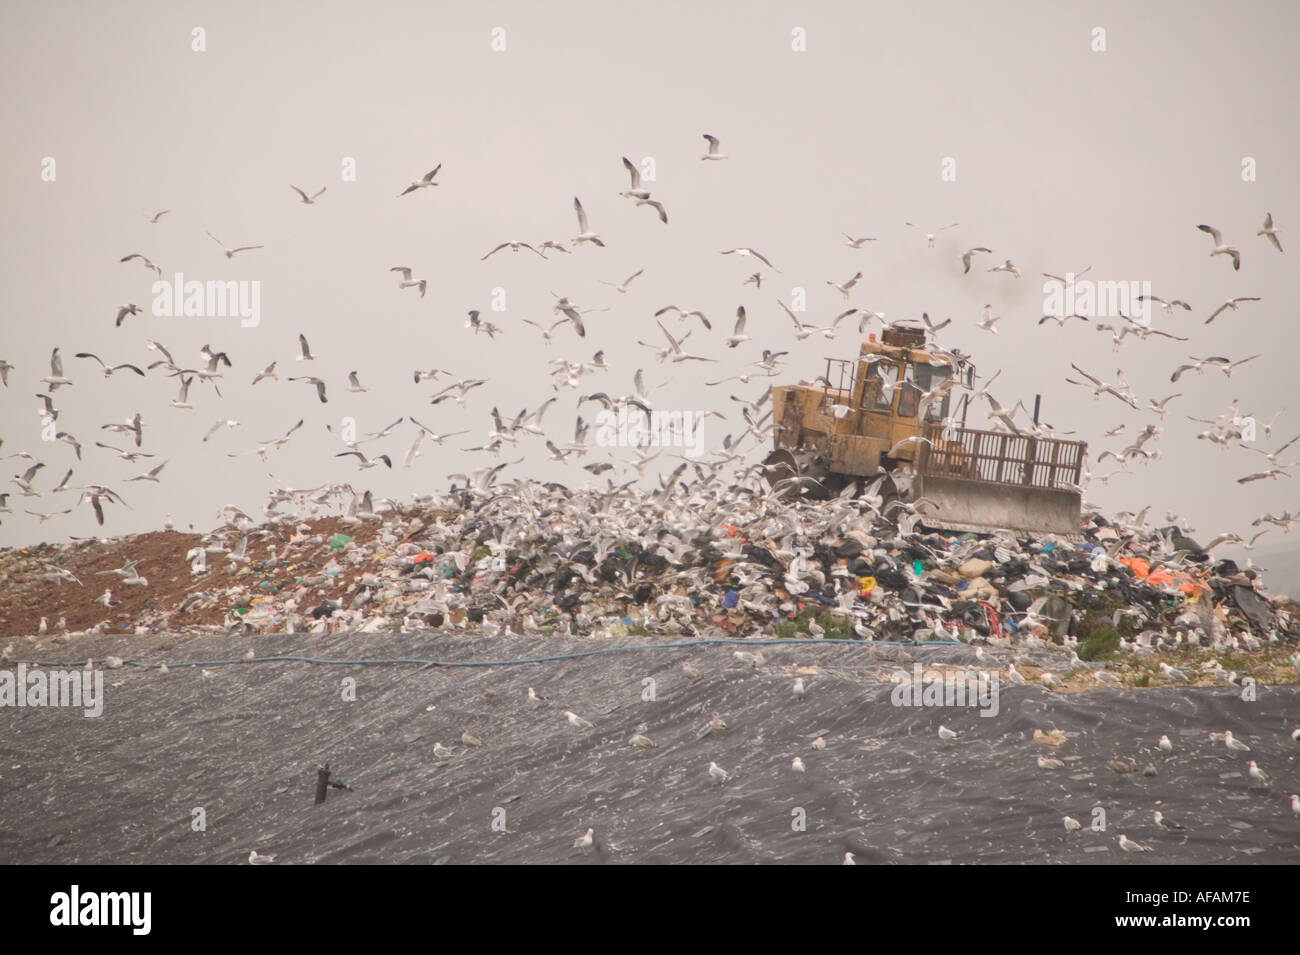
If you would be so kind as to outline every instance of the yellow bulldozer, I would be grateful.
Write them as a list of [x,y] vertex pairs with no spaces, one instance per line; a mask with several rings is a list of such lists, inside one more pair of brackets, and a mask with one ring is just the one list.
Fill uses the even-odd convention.
[[838,493],[850,482],[861,484],[883,474],[882,491],[888,501],[913,501],[924,525],[947,530],[986,532],[997,530],[1078,535],[1082,500],[1078,488],[1086,443],[1041,437],[1029,432],[982,430],[965,426],[975,369],[966,355],[926,352],[923,328],[895,325],[862,343],[857,359],[828,358],[826,374],[812,384],[776,386],[772,388],[774,449],[765,461],[767,481],[775,489],[826,497]]

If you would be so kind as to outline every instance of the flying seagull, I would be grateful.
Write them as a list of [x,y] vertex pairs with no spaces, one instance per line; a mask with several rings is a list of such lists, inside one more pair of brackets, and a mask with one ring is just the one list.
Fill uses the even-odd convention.
[[932,322],[927,312],[923,312],[922,317],[923,322],[927,327],[930,334],[933,335],[947,326],[952,322],[951,317],[945,319],[943,322],[937,323]]
[[768,259],[758,252],[748,247],[741,247],[719,252],[724,255],[733,254],[737,254],[741,256],[752,256],[762,262],[770,268],[779,273],[782,271],[777,269]]
[[324,381],[318,378],[309,376],[302,376],[298,377],[289,377],[289,381],[305,380],[313,384],[316,388],[319,399],[321,403],[327,403],[326,390],[326,385]]
[[158,224],[161,217],[172,210],[162,210],[151,217],[145,216],[150,224]]
[[261,245],[249,246],[243,246],[232,248],[227,248],[223,242],[209,231],[207,233],[217,244],[223,248],[223,251],[228,260],[241,251],[246,251],[260,249],[265,247]]
[[547,328],[538,323],[528,319],[522,319],[523,323],[531,325],[540,331],[547,346],[552,345],[552,336],[555,330],[565,324],[569,324],[570,320],[566,317],[557,321]]
[[138,258],[146,268],[155,272],[160,279],[162,275],[162,270],[143,255],[138,253],[133,253],[120,259],[120,262],[125,263]]
[[1040,318],[1038,324],[1041,325],[1049,321],[1057,322],[1058,326],[1063,327],[1069,319],[1076,318],[1086,323],[1090,321],[1087,317],[1073,312],[1072,314],[1063,316],[1045,315]]
[[779,368],[778,359],[783,356],[788,355],[789,351],[774,352],[769,349],[763,349],[762,360],[751,363],[755,366],[763,369],[771,375],[775,373]]
[[[74,449],[77,459],[81,461],[81,444],[74,436],[67,432],[63,431],[58,431],[55,436],[57,440],[61,441],[69,445]],[[56,491],[61,490],[66,482],[66,475],[64,482],[57,488],[55,488]]]
[[862,237],[856,238],[846,233],[842,233],[846,239],[846,245],[856,249],[861,249],[865,243],[877,240],[873,237]]
[[1206,319],[1204,324],[1208,324],[1214,321],[1220,314],[1226,310],[1237,311],[1240,303],[1251,301],[1261,301],[1260,297],[1236,297],[1227,301],[1212,313],[1210,317]]
[[1013,433],[1017,435],[1021,434],[1015,423],[1013,418],[1016,408],[1008,412],[989,394],[985,393],[983,395],[990,407],[987,416],[988,420],[998,420]]
[[544,259],[546,257],[535,248],[526,242],[511,240],[502,243],[498,245],[480,259],[480,261],[485,260],[497,252],[505,248],[510,248],[512,252],[518,252],[521,248],[530,250]]
[[862,277],[863,273],[859,270],[854,276],[842,284],[827,280],[826,283],[840,292],[846,300],[850,298],[851,290],[858,282]]
[[635,204],[637,207],[644,206],[649,206],[655,209],[662,224],[668,224],[668,216],[665,208],[662,203],[656,200],[650,198],[637,200]]
[[1288,448],[1300,440],[1300,435],[1298,435],[1272,452],[1268,452],[1262,449],[1248,446],[1246,449],[1263,455],[1274,466],[1278,465],[1278,457]]
[[1136,401],[1128,390],[1127,382],[1119,372],[1117,385],[1105,382],[1091,375],[1075,364],[1071,363],[1072,368],[1087,380],[1087,384],[1069,379],[1064,379],[1069,383],[1082,385],[1093,388],[1093,399],[1099,398],[1102,394],[1109,394],[1127,404],[1134,409],[1138,408]]
[[971,265],[971,260],[975,254],[982,253],[990,253],[993,251],[986,247],[975,247],[968,250],[961,255],[961,259],[963,264],[963,274],[969,273]]
[[211,437],[214,434],[223,427],[232,428],[239,426],[240,422],[234,419],[220,419],[212,425],[202,438],[202,442],[206,443]]
[[[608,310],[608,308],[578,310],[577,306],[566,297],[556,296],[557,301],[554,303],[552,311],[556,314],[562,314],[573,323],[580,337],[585,337],[585,329],[580,316],[587,312],[599,310]],[[472,315],[473,320],[477,323],[476,316]]]
[[716,137],[710,134],[703,134],[703,138],[708,142],[708,152],[700,157],[703,160],[711,160],[715,161],[729,158],[720,151],[720,140]]
[[622,197],[641,200],[650,199],[650,192],[642,188],[642,182],[640,172],[634,164],[627,157],[622,157],[622,162],[630,177],[630,188],[618,194]]
[[626,293],[632,281],[641,275],[645,269],[639,269],[625,280],[622,284],[618,284],[601,280],[599,284],[604,284],[613,287],[618,293]]
[[[473,328],[476,335],[480,332],[487,333],[490,339],[494,339],[495,335],[502,330],[490,321],[486,322],[481,320],[479,310],[475,309],[468,312],[468,319],[464,326]],[[585,335],[585,331],[578,322],[578,326],[580,335]]]
[[1249,483],[1253,481],[1267,479],[1275,479],[1282,476],[1290,477],[1284,467],[1273,467],[1266,471],[1252,474],[1237,479],[1237,483],[1242,484]]
[[[176,367],[169,351],[159,342],[152,340],[146,340],[146,347],[151,350],[157,351],[165,357],[165,364],[174,369]],[[155,367],[151,364],[150,368]]]
[[1178,299],[1166,301],[1157,296],[1140,295],[1136,297],[1138,301],[1143,301],[1147,300],[1152,301],[1161,306],[1167,313],[1172,311],[1173,308],[1180,307],[1186,311],[1190,311],[1191,307],[1187,302]]
[[326,191],[326,187],[322,187],[319,191],[309,197],[303,190],[298,187],[291,184],[291,188],[301,197],[301,201],[305,204],[313,204],[316,199]]
[[120,306],[115,319],[115,327],[120,327],[125,319],[127,315],[137,315],[141,312],[138,306],[134,304],[125,304]]
[[[927,246],[932,249],[935,245],[935,238],[938,233],[951,228],[957,227],[959,223],[953,223],[934,230],[934,232],[924,234],[927,241]],[[907,221],[904,225],[915,228],[919,228],[914,224]]]
[[90,358],[95,360],[100,363],[104,371],[104,376],[107,378],[111,377],[115,372],[123,369],[127,369],[132,371],[143,378],[146,374],[138,367],[132,364],[124,363],[113,366],[109,366],[98,357],[92,353],[83,352],[74,354],[78,358]]
[[133,433],[135,437],[135,444],[137,448],[141,446],[142,438],[142,425],[140,413],[136,412],[125,424],[106,424],[101,426],[101,429],[121,433]]
[[44,463],[39,462],[29,467],[21,476],[15,475],[12,481],[19,486],[22,491],[24,496],[39,496],[31,488],[31,483],[37,473],[45,467]]
[[1234,370],[1241,365],[1242,365],[1261,356],[1257,354],[1244,359],[1235,361],[1217,360],[1213,362],[1225,376],[1230,378]]
[[1240,270],[1240,253],[1235,247],[1228,245],[1223,242],[1220,230],[1209,225],[1201,224],[1196,227],[1211,236],[1214,242],[1214,247],[1210,257],[1221,254],[1231,256],[1234,270]]
[[155,483],[160,483],[158,475],[168,462],[164,462],[153,468],[144,474],[127,479],[128,482],[133,481],[151,481]]
[[711,324],[705,315],[701,311],[695,310],[687,310],[675,305],[670,305],[662,308],[654,313],[654,317],[658,317],[670,311],[674,311],[678,313],[680,319],[684,320],[691,317],[698,317],[707,330],[711,330]]
[[574,201],[574,208],[577,215],[580,233],[571,240],[576,245],[585,242],[590,242],[604,248],[604,244],[599,235],[591,231],[588,225],[587,215],[580,202],[579,198],[575,196]]
[[104,522],[102,503],[104,499],[121,504],[126,504],[117,494],[110,489],[99,485],[90,485],[85,488],[78,504],[89,502],[95,514],[97,522],[101,527]]
[[453,397],[461,407],[465,407],[467,394],[472,389],[487,384],[487,379],[466,379],[448,386],[432,396],[430,403],[436,404]]
[[48,384],[51,392],[64,385],[73,385],[72,381],[63,375],[63,367],[58,346],[52,350],[50,362],[51,376],[40,379],[42,383]]
[[441,166],[441,162],[436,167],[420,179],[412,182],[398,197],[404,196],[414,191],[432,186],[437,186],[440,184],[433,181]]
[[389,272],[400,272],[403,278],[399,282],[399,288],[415,287],[419,289],[421,297],[424,297],[427,280],[413,280],[412,275],[412,269],[409,267],[400,266],[390,268]]
[[1203,372],[1204,367],[1208,364],[1215,365],[1225,364],[1230,360],[1218,356],[1201,359],[1191,356],[1191,364],[1184,364],[1179,366],[1172,374],[1170,378],[1170,382],[1177,382],[1184,372],[1189,371],[1195,371],[1199,374]]
[[357,456],[361,470],[368,469],[377,466],[379,462],[383,462],[391,470],[392,464],[390,457],[386,454],[382,454],[372,459],[368,459],[363,453],[357,450],[351,450],[335,454],[336,457],[348,456],[352,455]]
[[742,305],[737,308],[737,316],[732,335],[726,339],[727,347],[734,348],[744,342],[752,340],[750,337],[744,334],[746,322],[746,312],[744,306]]
[[1257,236],[1262,235],[1266,236],[1276,249],[1280,252],[1284,251],[1281,246],[1277,236],[1281,230],[1275,228],[1273,224],[1273,218],[1271,213],[1267,213],[1264,221],[1262,229],[1257,232]]
[[316,359],[311,353],[309,345],[304,335],[300,333],[298,337],[300,348],[300,353],[296,360],[303,361],[311,361]]
[[1059,282],[1063,285],[1069,286],[1074,284],[1073,280],[1077,279],[1091,270],[1091,266],[1089,266],[1079,272],[1075,273],[1067,273],[1070,278],[1067,282],[1067,276],[1061,276],[1050,273],[1040,273],[1045,277]]
[[278,362],[273,361],[261,372],[256,375],[251,384],[255,385],[262,380],[269,378],[279,380],[275,370]]
[[1158,401],[1154,399],[1148,399],[1151,410],[1158,414],[1162,419],[1166,416],[1167,412],[1166,404],[1174,398],[1183,396],[1179,393],[1176,393]]
[[213,352],[209,344],[205,343],[200,350],[200,355],[208,361],[208,366],[207,371],[214,373],[223,362],[226,367],[233,367],[227,353],[223,352]]
[[100,444],[96,439],[95,447],[102,448],[106,451],[111,451],[124,461],[135,464],[135,460],[141,457],[152,457],[156,455],[148,455],[142,451],[123,451],[119,448],[113,447],[112,444]]
[[411,420],[420,430],[415,441],[404,458],[403,465],[408,468],[416,458],[422,455],[420,447],[426,439],[431,441],[441,446],[448,438],[468,433],[467,430],[439,435],[412,418]]
[[[712,362],[717,360],[687,353],[681,349],[681,343],[673,338],[660,322],[656,323],[668,341],[671,355],[671,360],[675,363],[694,360]],[[743,314],[739,324],[743,327]]]

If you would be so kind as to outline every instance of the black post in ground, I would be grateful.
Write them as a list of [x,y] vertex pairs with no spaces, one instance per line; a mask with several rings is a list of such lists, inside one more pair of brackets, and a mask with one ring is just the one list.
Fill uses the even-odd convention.
[[330,769],[328,763],[318,769],[318,776],[316,789],[315,802],[316,806],[326,801],[330,778]]

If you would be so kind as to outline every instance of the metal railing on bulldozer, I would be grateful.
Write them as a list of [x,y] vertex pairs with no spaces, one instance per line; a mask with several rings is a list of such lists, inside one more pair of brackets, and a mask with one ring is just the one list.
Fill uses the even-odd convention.
[[1070,490],[1079,483],[1086,444],[1082,442],[968,428],[936,422],[927,424],[917,466],[921,474],[991,483]]
[[852,394],[856,383],[857,364],[856,360],[834,358],[827,358],[827,369],[823,381],[823,392],[827,395],[834,391]]

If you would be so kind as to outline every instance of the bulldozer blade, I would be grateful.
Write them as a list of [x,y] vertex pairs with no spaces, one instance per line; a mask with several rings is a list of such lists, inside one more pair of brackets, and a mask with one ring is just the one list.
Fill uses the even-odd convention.
[[1062,489],[1001,484],[930,475],[917,475],[910,495],[913,500],[928,499],[935,506],[923,508],[923,523],[930,527],[961,531],[986,532],[998,530],[1075,535],[1080,533],[1081,496],[1076,492]]

